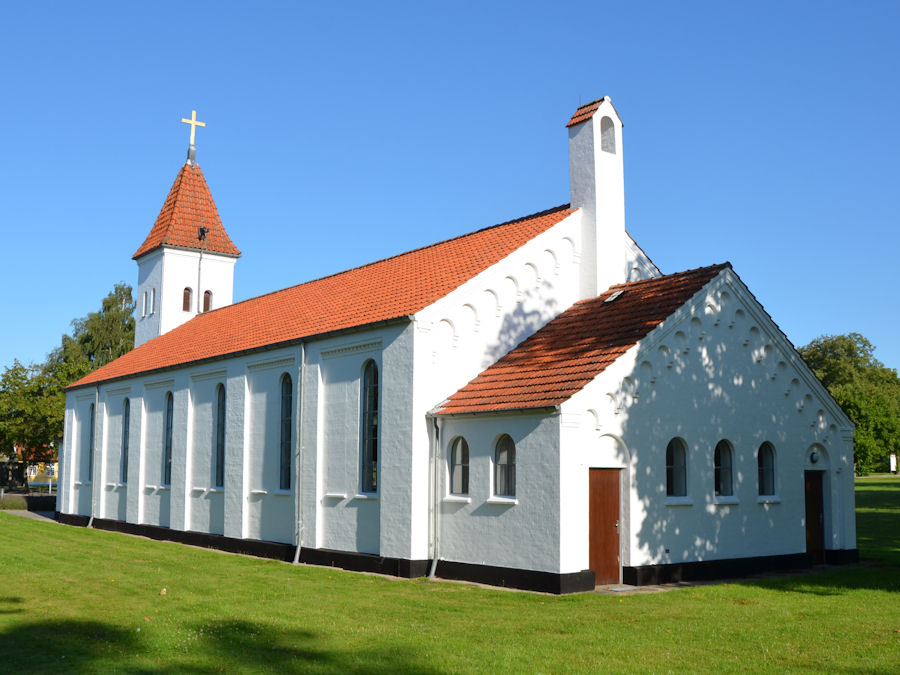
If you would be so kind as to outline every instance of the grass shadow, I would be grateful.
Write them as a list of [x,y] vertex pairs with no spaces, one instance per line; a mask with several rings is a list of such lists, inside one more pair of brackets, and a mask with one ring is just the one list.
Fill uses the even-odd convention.
[[[317,635],[309,631],[282,629],[246,620],[207,621],[179,631],[177,635],[160,638],[149,625],[144,631],[122,628],[102,621],[46,620],[19,623],[0,634],[0,662],[5,672],[102,672],[113,670],[134,673],[205,673],[265,670],[280,672],[391,673],[404,672],[439,673],[421,657],[401,648],[348,648],[324,649],[317,647]],[[29,644],[40,649],[28,649]]]

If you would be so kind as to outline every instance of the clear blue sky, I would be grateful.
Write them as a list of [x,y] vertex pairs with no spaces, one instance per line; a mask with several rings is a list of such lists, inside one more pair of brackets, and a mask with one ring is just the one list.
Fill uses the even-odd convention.
[[0,111],[0,217],[2,268],[0,364],[43,360],[75,318],[94,310],[118,280],[137,284],[133,254],[148,232],[185,157],[189,129],[179,121],[195,108],[207,127],[197,131],[198,157],[227,230],[244,254],[236,267],[235,298],[244,299],[569,201],[566,122],[578,104],[609,94],[625,122],[626,214],[628,230],[665,273],[728,260],[797,347],[822,334],[861,332],[877,346],[876,357],[900,369],[900,303],[895,259],[900,249],[900,2],[699,2],[404,3],[50,2],[4,3],[0,12],[0,59],[4,65]]

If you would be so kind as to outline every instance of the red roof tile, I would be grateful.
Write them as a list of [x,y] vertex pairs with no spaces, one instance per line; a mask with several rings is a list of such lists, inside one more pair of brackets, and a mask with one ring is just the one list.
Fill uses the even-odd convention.
[[[726,263],[680,273],[614,286],[599,297],[578,302],[484,371],[440,406],[437,411],[442,414],[455,414],[551,407],[561,404],[576,393],[687,301],[712,279],[730,264]],[[622,294],[607,304],[606,298],[620,290]]]
[[495,226],[333,275],[198,315],[186,323],[146,343],[72,384],[72,388],[285,343],[308,337],[407,316],[431,304],[576,211],[565,205],[553,209]]
[[[168,195],[156,221],[146,239],[132,257],[135,259],[163,245],[205,251],[239,257],[240,252],[228,236],[221,222],[214,202],[201,170],[196,164],[186,163],[179,172]],[[198,227],[208,228],[205,242],[201,245],[198,235]]]
[[569,127],[576,125],[590,119],[605,99],[602,98],[583,105],[578,108],[566,126]]

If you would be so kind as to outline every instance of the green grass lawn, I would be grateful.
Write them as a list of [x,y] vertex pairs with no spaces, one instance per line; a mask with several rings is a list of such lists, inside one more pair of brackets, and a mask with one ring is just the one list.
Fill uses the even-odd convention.
[[455,583],[400,580],[251,558],[0,514],[0,672],[208,672],[231,671],[315,672],[495,672],[636,671],[659,672],[732,671],[897,672],[900,667],[900,479],[868,477],[857,482],[859,545],[869,565],[744,583],[693,587],[659,594],[618,596],[588,594],[560,597],[479,588]]

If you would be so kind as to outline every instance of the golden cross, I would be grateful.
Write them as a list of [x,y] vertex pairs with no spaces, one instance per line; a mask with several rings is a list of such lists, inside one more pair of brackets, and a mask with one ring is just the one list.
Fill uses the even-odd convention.
[[197,121],[196,116],[196,110],[192,110],[192,116],[190,119],[182,118],[181,122],[191,125],[190,141],[190,145],[193,146],[195,139],[195,130],[197,126],[204,127],[207,125],[203,122]]

